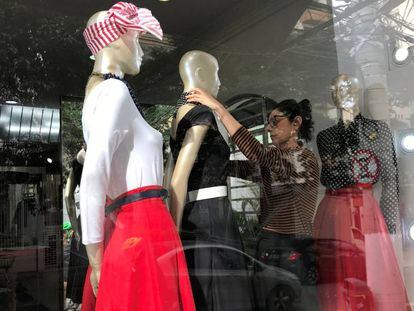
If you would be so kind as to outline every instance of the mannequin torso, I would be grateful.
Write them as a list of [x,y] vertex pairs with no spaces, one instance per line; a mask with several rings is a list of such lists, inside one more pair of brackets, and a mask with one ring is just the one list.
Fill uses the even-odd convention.
[[322,131],[317,136],[317,144],[322,163],[321,183],[328,188],[337,189],[360,184],[375,184],[381,179],[383,184],[380,204],[390,232],[395,232],[396,220],[398,212],[398,174],[392,135],[386,123],[361,116],[358,105],[360,86],[357,79],[348,75],[340,75],[332,82],[332,96],[334,104],[340,111],[340,119],[337,124]]

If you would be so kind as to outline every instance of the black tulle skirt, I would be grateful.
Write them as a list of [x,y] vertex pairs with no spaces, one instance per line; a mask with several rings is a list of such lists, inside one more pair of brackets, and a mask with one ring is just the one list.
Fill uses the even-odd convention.
[[184,210],[181,233],[181,237],[184,248],[197,310],[254,310],[251,282],[246,267],[246,258],[244,254],[240,234],[236,220],[227,197],[221,197],[187,203]]
[[[82,295],[85,278],[87,272],[88,264],[88,259],[85,246],[80,241],[79,243],[76,239],[74,234],[71,241],[70,252],[70,256],[68,270],[68,278],[66,292],[66,297],[71,299],[75,303],[82,303]],[[80,225],[80,220],[78,217],[78,222]]]

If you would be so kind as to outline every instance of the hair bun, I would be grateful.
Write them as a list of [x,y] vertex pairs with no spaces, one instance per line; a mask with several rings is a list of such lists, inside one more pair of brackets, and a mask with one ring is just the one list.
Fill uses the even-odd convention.
[[312,111],[311,107],[311,103],[310,102],[308,99],[304,99],[298,103],[299,106],[301,111],[305,114],[305,117],[307,117],[307,115],[310,115]]

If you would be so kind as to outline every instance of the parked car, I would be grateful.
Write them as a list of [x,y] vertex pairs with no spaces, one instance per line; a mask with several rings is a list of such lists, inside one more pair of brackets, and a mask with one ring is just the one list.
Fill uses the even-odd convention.
[[291,248],[283,247],[271,248],[263,250],[258,256],[261,262],[269,266],[277,267],[288,271],[296,275],[303,285],[316,285],[318,279],[317,260],[317,256],[313,240],[309,239],[309,241],[304,241],[301,246],[293,250]]
[[[183,250],[189,250],[195,248],[213,248],[225,251],[228,256],[234,258],[234,256],[242,256],[247,264],[247,276],[250,280],[253,286],[255,299],[257,310],[276,311],[282,311],[287,310],[291,311],[299,309],[301,298],[301,285],[297,276],[290,272],[283,269],[265,264],[259,261],[253,257],[240,250],[227,245],[217,244],[205,244],[201,245],[195,245],[185,246]],[[229,277],[233,278],[235,277],[246,278],[246,270],[236,270],[232,269],[222,269],[214,271],[215,275],[219,274],[223,278]],[[213,271],[209,270],[193,270],[189,269],[189,274],[199,277],[209,277]],[[245,310],[245,306],[241,305],[237,305],[237,297],[229,297],[229,299],[234,299],[234,307],[231,311]],[[173,256],[173,253],[168,253],[163,256]]]
[[[318,264],[322,267],[331,267],[334,269],[334,264],[331,262],[336,262],[338,258],[342,258],[345,261],[351,263],[351,262],[357,266],[364,267],[365,265],[365,251],[363,247],[363,243],[358,243],[357,239],[354,244],[347,241],[332,239],[320,239],[316,241],[318,252]],[[336,274],[334,270],[333,270],[328,273],[324,273],[324,277],[318,279],[318,284],[325,283],[331,283],[336,281]]]

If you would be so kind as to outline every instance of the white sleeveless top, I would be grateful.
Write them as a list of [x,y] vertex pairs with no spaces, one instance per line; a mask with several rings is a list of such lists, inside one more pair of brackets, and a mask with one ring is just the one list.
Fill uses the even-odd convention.
[[104,237],[103,227],[104,223],[106,196],[113,198],[136,188],[151,185],[162,185],[163,168],[162,145],[162,135],[148,124],[143,118],[136,107],[125,84],[117,79],[109,79],[102,82],[94,88],[85,101],[82,113],[83,134],[87,145],[87,150],[82,175],[80,189],[80,204],[82,228],[82,240],[85,245],[103,241]]

